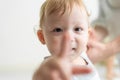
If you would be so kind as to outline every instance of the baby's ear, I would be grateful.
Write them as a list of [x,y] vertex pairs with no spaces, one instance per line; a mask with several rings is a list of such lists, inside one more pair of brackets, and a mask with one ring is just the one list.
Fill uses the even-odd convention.
[[42,30],[38,30],[37,33],[37,35],[39,39],[42,44],[45,44],[45,42]]
[[96,40],[97,36],[95,30],[93,28],[89,28],[88,32],[89,36],[89,39]]

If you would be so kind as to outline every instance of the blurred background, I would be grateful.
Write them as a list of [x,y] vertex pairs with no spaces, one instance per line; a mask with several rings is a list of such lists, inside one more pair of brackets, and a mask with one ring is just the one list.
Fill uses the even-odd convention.
[[[32,76],[35,69],[39,66],[41,61],[42,61],[44,56],[49,55],[45,46],[41,45],[41,44],[38,40],[36,35],[35,32],[34,28],[39,25],[39,13],[41,4],[45,1],[43,0],[0,0],[0,80],[32,80]],[[97,18],[98,14],[98,0],[84,0],[85,3],[90,14],[91,14],[90,18],[90,22],[91,22]],[[106,69],[100,64],[99,64],[95,66],[97,67],[97,68],[100,72],[102,80],[105,80],[105,71]],[[103,70],[101,73],[101,69]]]

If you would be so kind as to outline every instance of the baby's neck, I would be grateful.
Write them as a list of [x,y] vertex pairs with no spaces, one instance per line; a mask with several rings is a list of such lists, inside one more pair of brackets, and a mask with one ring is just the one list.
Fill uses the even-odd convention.
[[72,64],[79,65],[87,65],[87,62],[84,60],[86,59],[84,59],[80,56],[78,57],[72,61],[74,63]]

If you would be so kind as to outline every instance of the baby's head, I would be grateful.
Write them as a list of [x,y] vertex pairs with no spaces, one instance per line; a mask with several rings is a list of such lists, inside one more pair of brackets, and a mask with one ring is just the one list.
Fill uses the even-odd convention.
[[62,47],[64,47],[63,45],[63,41],[68,40],[70,47],[70,51],[69,56],[75,57],[79,55],[83,52],[86,51],[86,47],[88,40],[88,28],[89,24],[88,19],[88,14],[84,4],[83,4],[82,0],[46,0],[42,6],[41,8],[40,17],[40,30],[38,30],[38,34],[39,40],[40,40],[42,44],[46,44],[48,48],[48,49],[52,55],[58,55],[61,51]]

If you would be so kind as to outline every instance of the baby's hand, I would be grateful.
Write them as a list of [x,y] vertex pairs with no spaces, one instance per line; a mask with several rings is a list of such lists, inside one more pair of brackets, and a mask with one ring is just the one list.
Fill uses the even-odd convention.
[[64,39],[63,42],[63,46],[65,47],[62,47],[61,52],[60,51],[59,55],[55,56],[52,56],[44,61],[39,68],[35,73],[33,77],[33,80],[71,80],[73,74],[82,74],[91,72],[91,69],[87,68],[88,67],[78,66],[72,65],[72,64],[68,58],[67,56],[70,50],[69,51],[70,47],[69,49],[70,45],[69,47],[69,41],[68,39]]
[[110,47],[111,52],[114,53],[119,53],[120,51],[120,35],[118,36],[114,39],[112,40],[114,41],[109,42],[107,46],[108,47]]
[[35,73],[33,77],[33,80],[71,80],[72,76],[72,75],[77,74],[83,74],[88,73],[92,70],[86,67],[81,66],[77,66],[71,65],[71,63],[67,60],[54,57],[52,57],[48,59],[43,62],[40,67]]

